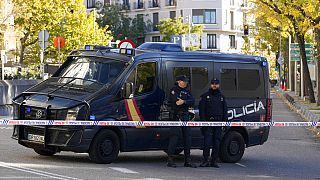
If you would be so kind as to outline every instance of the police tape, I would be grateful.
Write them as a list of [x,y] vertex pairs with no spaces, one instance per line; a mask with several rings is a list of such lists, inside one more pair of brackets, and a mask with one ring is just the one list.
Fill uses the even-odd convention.
[[258,126],[262,127],[267,126],[283,127],[287,126],[314,127],[320,127],[320,122],[315,121],[309,122],[273,122],[275,121],[267,122],[208,122],[188,121],[190,122],[182,121],[76,121],[54,120],[18,120],[4,119],[0,119],[0,126],[15,125],[44,125],[53,126],[51,125],[58,126],[124,126],[147,127],[154,127],[161,126],[159,127],[170,126],[186,126],[190,127],[213,126]]

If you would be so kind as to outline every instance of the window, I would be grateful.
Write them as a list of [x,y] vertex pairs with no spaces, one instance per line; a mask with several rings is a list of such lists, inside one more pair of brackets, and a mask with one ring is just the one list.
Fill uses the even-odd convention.
[[176,17],[176,11],[170,11],[170,17],[171,19],[175,19]]
[[175,67],[173,71],[173,75],[174,81],[176,77],[180,75],[186,75],[189,79],[190,77],[190,68],[188,67]]
[[259,71],[258,70],[244,69],[239,69],[238,72],[239,90],[247,90],[249,91],[256,90],[260,85]]
[[208,83],[208,69],[203,67],[193,67],[192,70],[192,80],[191,78],[192,84],[192,90],[197,89],[201,90],[206,87],[206,86]]
[[230,48],[235,49],[236,48],[235,35],[229,35],[230,43]]
[[234,12],[232,11],[230,11],[230,16],[231,20],[230,23],[231,21],[230,27],[231,25],[230,29],[233,30],[235,29],[234,24]]
[[[264,96],[265,92],[263,88],[263,82],[261,79],[260,73],[259,69],[253,68],[255,69],[246,69],[248,68],[242,69],[243,68],[235,69],[237,68],[231,69],[223,69],[223,67],[220,71],[221,83],[221,89],[225,95],[225,96],[230,97],[260,97]],[[249,65],[243,65],[244,66],[242,67],[247,66]]]
[[153,29],[154,31],[158,31],[158,27],[157,26],[159,22],[159,14],[157,13],[153,13]]
[[95,8],[95,0],[87,0],[87,8]]
[[221,69],[220,74],[221,72],[221,89],[225,91],[235,91],[237,90],[236,77],[236,69]]
[[160,42],[161,40],[160,41],[160,36],[152,36],[152,42]]
[[104,5],[107,5],[105,4],[110,5],[111,4],[110,0],[104,0]]
[[235,4],[234,0],[230,0],[230,6],[234,6]]
[[198,24],[204,24],[202,23],[209,24],[215,24],[216,22],[216,10],[214,9],[193,9],[192,12],[192,19],[193,23]]
[[208,34],[207,37],[207,48],[210,49],[216,49],[217,48],[216,39],[216,34]]
[[134,95],[138,95],[148,93],[152,91],[155,89],[156,73],[156,63],[154,62],[146,62],[148,63],[143,63],[138,65],[136,69],[130,74],[127,80],[127,82],[132,82],[134,85]]

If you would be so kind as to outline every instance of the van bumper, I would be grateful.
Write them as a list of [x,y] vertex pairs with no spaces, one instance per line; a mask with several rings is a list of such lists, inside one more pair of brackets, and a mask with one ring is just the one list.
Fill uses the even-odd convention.
[[79,152],[79,153],[88,151],[92,140],[97,131],[97,128],[87,128],[80,126],[24,126],[20,125],[14,127],[14,131],[12,137],[13,139],[17,139],[19,144],[29,148],[41,148],[50,149],[58,151],[66,151]]

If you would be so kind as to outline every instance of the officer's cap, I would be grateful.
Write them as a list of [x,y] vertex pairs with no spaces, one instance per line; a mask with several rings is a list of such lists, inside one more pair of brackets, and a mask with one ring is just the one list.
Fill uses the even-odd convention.
[[217,79],[215,78],[211,80],[211,84],[220,84],[220,81]]
[[179,75],[177,76],[176,77],[176,81],[180,81],[189,82],[189,78],[185,75]]

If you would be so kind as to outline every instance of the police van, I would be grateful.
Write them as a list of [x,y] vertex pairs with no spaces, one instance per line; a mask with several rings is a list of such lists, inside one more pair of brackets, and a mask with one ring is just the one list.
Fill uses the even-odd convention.
[[[166,102],[166,97],[170,94],[169,89],[175,84],[175,77],[182,74],[189,76],[190,81],[189,88],[196,101],[194,109],[196,113],[195,121],[199,120],[198,111],[198,106],[201,94],[207,91],[210,85],[210,81],[213,77],[220,79],[221,89],[227,100],[229,120],[247,122],[267,122],[271,120],[271,102],[268,82],[269,78],[267,61],[264,57],[236,54],[193,52],[186,52],[172,44],[162,43],[148,43],[136,49],[122,49],[118,50],[104,49],[76,50],[72,52],[53,76],[29,89],[13,99],[14,109],[14,119],[33,120],[58,120],[73,121],[77,120],[100,121],[170,121],[170,110]],[[117,159],[119,152],[158,150],[166,150],[168,143],[169,127],[126,127],[104,126],[35,126],[19,125],[14,128],[13,137],[19,144],[32,149],[40,155],[51,156],[62,151],[70,151],[78,153],[88,153],[91,160],[97,163],[112,163]],[[269,127],[229,127],[224,128],[220,154],[221,162],[238,162],[242,157],[246,147],[261,145],[268,140]],[[203,143],[203,138],[200,127],[192,127],[192,149],[202,149]],[[176,155],[183,151],[182,140],[176,150]]]

